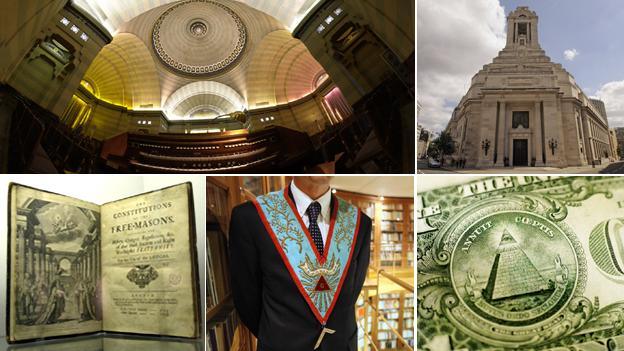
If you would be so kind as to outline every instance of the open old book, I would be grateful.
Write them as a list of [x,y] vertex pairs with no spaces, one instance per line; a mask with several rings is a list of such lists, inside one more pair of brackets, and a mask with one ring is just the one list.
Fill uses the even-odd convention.
[[7,339],[11,342],[97,332],[114,332],[196,338],[200,336],[197,259],[193,201],[191,184],[187,183],[100,205],[12,183],[9,192],[9,245]]

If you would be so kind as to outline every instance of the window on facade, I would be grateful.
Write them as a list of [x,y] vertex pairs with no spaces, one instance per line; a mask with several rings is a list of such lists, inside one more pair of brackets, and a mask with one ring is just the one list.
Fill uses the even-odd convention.
[[523,35],[528,35],[528,24],[526,23],[518,23],[518,36]]
[[518,128],[522,125],[522,128],[529,128],[529,112],[527,111],[514,111],[512,117],[512,128]]

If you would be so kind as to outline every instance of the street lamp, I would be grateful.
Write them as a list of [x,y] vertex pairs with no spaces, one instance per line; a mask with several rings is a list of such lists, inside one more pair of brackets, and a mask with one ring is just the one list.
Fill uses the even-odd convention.
[[483,151],[484,149],[485,155],[486,157],[488,153],[488,151],[490,148],[490,141],[487,139],[486,139],[481,142],[481,147]]
[[551,150],[553,156],[555,155],[555,151],[558,147],[558,141],[556,139],[552,138],[551,138],[548,143],[548,145]]

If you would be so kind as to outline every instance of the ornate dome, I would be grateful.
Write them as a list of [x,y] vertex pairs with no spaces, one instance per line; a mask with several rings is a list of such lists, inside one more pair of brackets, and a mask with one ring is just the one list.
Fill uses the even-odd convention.
[[[111,44],[103,48],[85,74],[85,79],[95,87],[101,100],[134,109],[162,109],[169,121],[192,120],[208,120],[238,111],[272,107],[298,100],[314,91],[316,87],[315,83],[324,70],[301,41],[293,37],[284,25],[269,15],[245,4],[252,0],[182,0],[172,3],[168,0],[150,0],[150,4],[165,3],[141,14],[123,25]],[[97,3],[103,6],[120,6],[128,4],[125,10],[132,11],[134,2],[102,1]]]
[[187,0],[176,4],[163,13],[155,23],[152,35],[153,47],[158,57],[170,68],[179,73],[204,76],[217,74],[231,67],[242,54],[247,43],[247,30],[241,18],[230,8],[220,3],[209,0]]

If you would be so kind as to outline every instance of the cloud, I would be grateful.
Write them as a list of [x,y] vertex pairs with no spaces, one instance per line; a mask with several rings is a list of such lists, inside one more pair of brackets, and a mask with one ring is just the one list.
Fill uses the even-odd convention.
[[620,81],[615,81],[609,82],[601,86],[596,93],[595,96],[604,102],[607,110],[607,114],[610,127],[624,127],[624,80]]
[[573,61],[580,53],[574,48],[570,49],[568,49],[564,51],[564,58],[569,61]]
[[417,34],[418,60],[417,70],[418,80],[418,99],[423,108],[417,122],[430,130],[439,131],[444,129],[454,109],[461,98],[468,90],[472,76],[476,74],[482,66],[491,62],[505,44],[505,12],[498,0],[418,0]]

